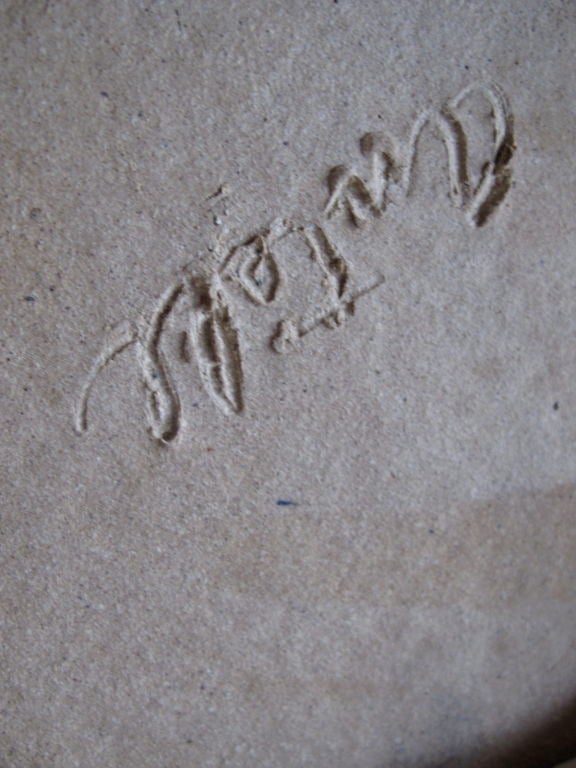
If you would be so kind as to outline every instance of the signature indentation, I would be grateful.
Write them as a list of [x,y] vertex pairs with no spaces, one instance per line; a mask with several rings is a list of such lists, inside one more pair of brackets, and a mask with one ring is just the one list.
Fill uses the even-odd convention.
[[[423,112],[416,120],[404,145],[376,133],[365,134],[359,142],[363,168],[345,164],[334,167],[327,175],[328,199],[319,220],[301,225],[280,217],[270,226],[250,234],[235,245],[218,245],[219,262],[207,273],[195,273],[186,268],[153,307],[149,317],[134,323],[126,321],[111,329],[82,386],[75,414],[75,428],[80,434],[88,428],[88,400],[98,375],[121,352],[134,344],[138,368],[144,389],[146,418],[151,436],[161,443],[171,443],[180,431],[183,416],[180,398],[161,345],[168,321],[179,301],[188,309],[188,325],[180,334],[178,358],[185,364],[195,361],[204,390],[219,410],[226,415],[240,414],[244,408],[244,387],[245,365],[241,331],[236,318],[236,306],[232,286],[240,286],[240,295],[259,308],[270,308],[282,292],[285,268],[279,264],[278,248],[293,238],[308,252],[323,286],[319,301],[299,315],[288,313],[277,322],[269,347],[280,354],[296,348],[302,339],[321,325],[335,329],[353,314],[357,300],[385,283],[382,273],[359,286],[353,286],[351,262],[329,235],[329,220],[342,213],[358,228],[383,215],[390,205],[398,205],[411,195],[421,137],[428,128],[434,131],[445,147],[448,172],[448,193],[453,205],[473,227],[481,227],[492,217],[510,189],[511,173],[510,163],[515,149],[512,114],[506,97],[499,85],[475,83],[437,108]],[[469,163],[470,138],[464,127],[463,111],[469,99],[481,97],[490,107],[492,130],[487,154],[474,178]],[[224,185],[208,200],[224,194]]]

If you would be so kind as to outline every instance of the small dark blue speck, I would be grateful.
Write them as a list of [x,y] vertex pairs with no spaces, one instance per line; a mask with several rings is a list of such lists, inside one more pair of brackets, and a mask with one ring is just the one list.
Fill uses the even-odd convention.
[[296,502],[289,500],[283,500],[281,499],[276,501],[276,505],[285,507],[288,506],[296,506],[297,504]]
[[34,302],[36,300],[34,296],[26,296],[25,299],[28,302]]

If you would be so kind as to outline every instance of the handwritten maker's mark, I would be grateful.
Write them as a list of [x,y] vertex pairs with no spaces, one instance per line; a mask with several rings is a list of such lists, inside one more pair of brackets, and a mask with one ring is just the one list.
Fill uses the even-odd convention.
[[[174,440],[182,423],[180,399],[160,343],[169,318],[178,303],[185,302],[188,320],[181,343],[182,359],[188,362],[195,360],[203,387],[216,407],[226,415],[240,414],[244,407],[243,384],[245,375],[240,328],[235,321],[233,285],[240,287],[240,295],[252,304],[267,309],[282,292],[283,280],[277,250],[280,243],[295,242],[307,249],[311,263],[321,276],[324,293],[320,302],[300,316],[282,317],[270,339],[270,350],[283,354],[296,346],[302,338],[320,326],[337,328],[354,312],[356,301],[385,282],[381,275],[366,285],[352,287],[350,262],[328,235],[326,222],[336,215],[346,215],[355,227],[361,227],[410,196],[421,137],[427,125],[435,128],[445,148],[448,168],[448,192],[453,204],[474,228],[484,225],[496,210],[510,188],[511,174],[510,163],[514,150],[513,120],[505,93],[494,84],[474,84],[438,108],[422,113],[415,122],[405,144],[395,150],[379,134],[366,134],[360,141],[360,151],[368,165],[365,175],[346,164],[335,167],[327,175],[328,198],[320,222],[297,225],[284,217],[220,251],[220,262],[210,273],[196,273],[186,268],[156,303],[148,317],[119,323],[109,333],[82,386],[75,414],[75,427],[79,434],[87,429],[89,396],[96,380],[108,363],[128,347],[136,346],[136,361],[145,393],[147,425],[152,437],[165,444]],[[474,182],[469,165],[469,141],[460,112],[470,98],[480,96],[489,104],[492,118],[492,138],[490,150]]]

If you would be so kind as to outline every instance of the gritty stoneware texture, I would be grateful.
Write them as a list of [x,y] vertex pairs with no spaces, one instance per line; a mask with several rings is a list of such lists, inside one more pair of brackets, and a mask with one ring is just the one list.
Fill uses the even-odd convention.
[[568,0],[97,0],[0,0],[1,484],[0,767],[12,768],[540,768],[576,755],[575,541],[576,487],[576,266],[574,196],[576,5]]

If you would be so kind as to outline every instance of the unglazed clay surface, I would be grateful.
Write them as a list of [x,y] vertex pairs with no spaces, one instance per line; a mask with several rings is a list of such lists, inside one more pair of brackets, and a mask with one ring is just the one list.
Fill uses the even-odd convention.
[[376,0],[217,0],[76,3],[71,0],[0,0],[0,206],[2,565],[0,617],[0,766],[10,768],[255,768],[541,768],[576,755],[575,541],[576,485],[576,258],[574,216],[576,6],[560,0],[488,0],[478,3]]

